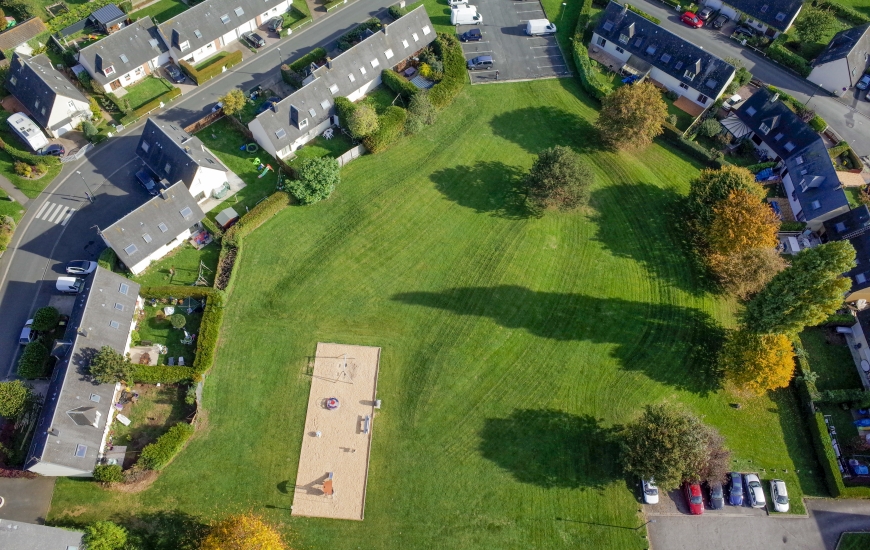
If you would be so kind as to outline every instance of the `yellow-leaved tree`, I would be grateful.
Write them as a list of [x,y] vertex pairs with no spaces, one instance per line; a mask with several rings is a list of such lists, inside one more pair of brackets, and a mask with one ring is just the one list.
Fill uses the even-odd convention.
[[707,232],[706,239],[712,254],[723,256],[758,248],[775,248],[777,241],[777,235],[780,223],[773,211],[768,205],[758,200],[757,195],[741,189],[731,190],[727,198],[713,205],[713,217]]
[[791,380],[795,367],[793,346],[789,338],[782,334],[760,334],[741,329],[730,334],[721,352],[720,363],[726,379],[739,388],[760,395],[767,391],[787,386]]
[[288,550],[277,530],[265,522],[260,516],[250,513],[232,515],[212,525],[207,535],[200,545],[201,550]]

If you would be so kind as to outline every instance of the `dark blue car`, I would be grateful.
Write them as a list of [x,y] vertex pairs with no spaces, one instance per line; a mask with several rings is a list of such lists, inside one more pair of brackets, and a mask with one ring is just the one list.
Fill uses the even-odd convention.
[[743,506],[743,485],[742,474],[733,471],[730,476],[729,503],[734,506]]

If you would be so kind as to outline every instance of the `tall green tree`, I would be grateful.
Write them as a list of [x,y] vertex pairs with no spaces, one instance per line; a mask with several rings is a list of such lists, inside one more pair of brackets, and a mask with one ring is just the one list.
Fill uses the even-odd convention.
[[109,383],[123,381],[131,381],[133,372],[135,368],[127,357],[119,353],[109,346],[103,346],[92,359],[90,363],[90,373],[99,383]]
[[764,334],[796,334],[806,327],[822,323],[842,305],[845,293],[851,288],[851,281],[842,274],[851,269],[855,260],[855,250],[848,241],[835,241],[814,248],[806,249],[797,254],[790,266],[773,277],[766,287],[749,302],[743,316],[743,324],[748,331]]
[[652,83],[645,81],[637,84],[621,86],[602,100],[602,106],[596,126],[604,143],[611,147],[619,149],[627,149],[644,147],[650,144],[654,138],[663,132],[663,125],[668,116],[667,107],[662,98],[661,92]]
[[49,306],[45,306],[36,311],[34,315],[32,329],[38,331],[48,331],[54,329],[58,324],[60,317],[60,313],[56,308]]
[[562,146],[555,146],[541,151],[525,180],[528,200],[533,208],[543,209],[554,208],[566,210],[584,205],[588,202],[591,186],[594,181],[594,174],[590,167],[581,160],[578,154],[569,148]]
[[836,23],[836,16],[830,11],[813,7],[807,3],[802,10],[800,15],[794,23],[794,27],[803,42],[815,43],[821,41],[824,36],[831,31]]
[[13,380],[0,382],[0,417],[4,417],[10,419],[15,419],[23,412],[27,403],[32,397],[32,392],[31,387],[19,380]]

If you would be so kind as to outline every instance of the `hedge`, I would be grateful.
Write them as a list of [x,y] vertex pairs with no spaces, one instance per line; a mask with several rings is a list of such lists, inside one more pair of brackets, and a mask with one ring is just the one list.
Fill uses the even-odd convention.
[[831,159],[835,159],[844,153],[850,148],[849,144],[845,141],[841,141],[836,145],[827,150]]
[[575,35],[573,43],[573,57],[578,70],[578,76],[582,86],[589,95],[594,98],[600,100],[610,94],[613,90],[612,86],[599,80],[599,73],[592,64],[592,60],[588,57],[588,49],[583,44],[578,35]]
[[240,218],[238,222],[225,233],[223,240],[224,244],[230,246],[238,246],[240,240],[256,229],[283,209],[291,204],[291,199],[289,194],[284,191],[277,191],[257,205],[247,213]]
[[142,451],[137,462],[138,465],[147,470],[161,470],[168,465],[182,448],[186,442],[194,434],[194,426],[183,422],[180,422],[169,429],[166,433],[162,435],[154,442],[146,446]]
[[775,61],[795,71],[803,77],[808,77],[812,69],[807,60],[786,48],[785,45],[788,39],[788,35],[783,33],[769,45],[767,52],[769,57]]
[[848,6],[846,6],[830,0],[818,0],[813,4],[819,8],[828,9],[835,13],[838,18],[845,20],[857,26],[865,23],[870,22],[870,17]]
[[314,62],[320,61],[326,58],[327,54],[326,49],[319,47],[312,50],[312,51],[304,55],[295,61],[289,64],[289,69],[295,72],[300,72]]
[[182,366],[153,365],[137,365],[132,376],[134,383],[141,383],[154,384],[158,383],[169,384],[173,384],[192,381],[195,374],[192,367]]
[[181,89],[173,87],[172,89],[143,105],[121,118],[120,123],[126,126],[138,120],[155,109],[159,108],[162,104],[182,94]]
[[117,255],[112,248],[106,247],[101,253],[98,259],[98,265],[106,270],[113,271],[115,266],[117,262]]
[[827,390],[817,391],[814,395],[810,395],[816,403],[832,404],[848,403],[853,404],[853,408],[864,408],[870,406],[870,393],[862,389],[835,389],[833,390]]
[[234,51],[217,62],[207,66],[200,70],[195,69],[191,64],[184,60],[180,60],[179,64],[182,69],[198,85],[203,83],[217,76],[223,72],[224,67],[228,68],[234,66],[242,61],[242,51]]
[[383,114],[378,117],[379,126],[377,131],[373,134],[363,138],[363,144],[371,153],[376,154],[385,150],[403,135],[405,124],[407,117],[407,111],[401,107],[393,106],[389,106]]
[[396,4],[389,7],[388,12],[391,17],[395,20],[399,19],[410,11],[407,7],[403,8]]
[[[337,42],[337,46],[340,51],[344,51],[352,47],[355,42],[359,41],[366,30],[370,30],[376,32],[380,30],[382,25],[379,19],[373,17],[349,31],[340,37]],[[327,11],[335,5],[342,2],[344,0],[336,0],[325,5]]]
[[722,162],[712,156],[710,151],[693,141],[683,138],[680,130],[668,122],[662,124],[663,132],[659,137],[670,143],[699,160],[703,161],[715,167],[721,167]]
[[45,363],[49,355],[49,349],[38,340],[35,340],[27,344],[18,362],[18,374],[21,378],[28,379],[35,379],[45,376]]
[[347,121],[356,108],[356,105],[345,97],[337,97],[334,103],[339,119],[339,123],[342,127],[347,128]]
[[823,118],[816,114],[808,123],[811,128],[817,132],[823,132],[828,126],[827,122]]
[[661,20],[641,10],[630,4],[626,3],[625,6],[628,10],[633,12],[649,20],[657,25],[660,25]]
[[121,465],[116,464],[112,465],[104,464],[99,464],[94,468],[93,475],[95,481],[108,483],[124,481]]
[[746,167],[746,169],[754,174],[756,174],[767,168],[771,168],[779,164],[775,161],[771,161],[769,162],[765,162],[752,165]]
[[430,89],[428,95],[433,105],[438,109],[442,109],[450,104],[463,88],[467,81],[466,61],[459,41],[455,36],[439,32],[434,43],[435,53],[440,55],[443,65],[443,75],[442,80]]
[[396,94],[402,95],[403,99],[410,101],[411,98],[419,92],[419,88],[418,88],[408,80],[396,72],[391,69],[386,69],[382,71],[382,80],[385,85]]

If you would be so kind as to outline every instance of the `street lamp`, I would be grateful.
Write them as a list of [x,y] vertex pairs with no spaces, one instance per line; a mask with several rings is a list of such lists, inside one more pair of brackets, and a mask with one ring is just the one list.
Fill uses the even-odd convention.
[[559,21],[561,24],[561,20],[564,15],[564,13],[566,10],[567,3],[563,1],[562,6],[562,13],[560,14]]
[[641,525],[633,529],[636,531],[640,530],[642,528],[648,524],[651,523],[655,523],[658,521],[655,519],[650,519]]
[[91,203],[95,202],[95,197],[94,195],[81,172],[77,170],[76,173],[82,178],[83,182],[88,190],[87,196]]
[[277,52],[279,56],[279,69],[280,71],[280,66],[283,65],[283,59],[280,51],[280,47],[276,47]]

